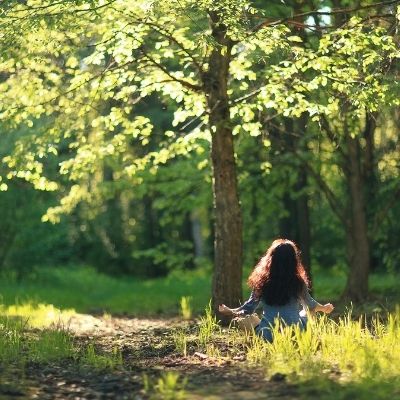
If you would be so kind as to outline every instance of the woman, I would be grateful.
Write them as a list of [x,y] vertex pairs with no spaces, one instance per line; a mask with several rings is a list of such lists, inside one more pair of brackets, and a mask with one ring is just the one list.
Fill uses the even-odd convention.
[[322,305],[312,298],[308,291],[309,281],[301,261],[299,250],[293,241],[285,239],[275,240],[256,266],[247,282],[252,290],[250,297],[242,306],[235,309],[231,309],[223,304],[219,306],[219,311],[225,315],[240,316],[252,314],[261,301],[263,308],[263,315],[261,320],[255,328],[256,333],[268,341],[272,342],[272,328],[274,321],[278,316],[286,325],[299,324],[302,329],[306,328],[307,318],[304,308],[312,312],[320,311],[328,314],[335,308],[330,303]]

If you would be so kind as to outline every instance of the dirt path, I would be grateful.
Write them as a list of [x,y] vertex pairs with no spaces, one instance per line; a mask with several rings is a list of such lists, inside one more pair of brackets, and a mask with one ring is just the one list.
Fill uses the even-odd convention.
[[[176,351],[173,339],[173,332],[182,325],[182,321],[171,319],[137,319],[102,317],[78,314],[71,319],[70,326],[78,346],[82,346],[92,343],[98,351],[110,352],[117,347],[122,351],[123,367],[118,367],[112,371],[104,371],[81,369],[74,360],[58,364],[43,365],[31,363],[27,364],[23,373],[17,368],[13,371],[0,373],[0,399],[25,399],[29,398],[48,399],[148,399],[150,395],[143,390],[143,376],[145,375],[150,383],[150,387],[155,384],[160,377],[170,371],[176,372],[181,379],[186,379],[184,399],[207,399],[211,400],[226,399],[271,399],[292,400],[298,398],[296,387],[289,385],[277,377],[275,381],[266,381],[262,370],[247,367],[240,358],[236,361],[223,361],[196,354],[189,347],[188,356],[184,357]],[[195,323],[186,323],[187,330],[196,329]]]

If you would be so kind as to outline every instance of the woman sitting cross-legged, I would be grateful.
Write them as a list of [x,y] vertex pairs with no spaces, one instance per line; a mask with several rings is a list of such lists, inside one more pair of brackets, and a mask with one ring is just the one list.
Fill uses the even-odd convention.
[[301,329],[305,329],[307,322],[306,310],[313,312],[319,311],[330,314],[334,307],[330,303],[322,305],[312,298],[308,291],[309,285],[309,280],[301,261],[300,252],[295,243],[286,239],[275,240],[256,266],[248,279],[248,283],[252,291],[249,299],[240,307],[232,309],[223,304],[219,306],[219,311],[223,314],[238,317],[252,314],[261,301],[263,309],[262,319],[255,322],[255,332],[266,340],[272,342],[272,330],[275,319],[279,318],[286,325],[299,324]]

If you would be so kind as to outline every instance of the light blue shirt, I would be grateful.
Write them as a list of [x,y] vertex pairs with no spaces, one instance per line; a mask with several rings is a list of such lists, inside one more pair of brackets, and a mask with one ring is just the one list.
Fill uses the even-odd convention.
[[299,299],[294,298],[286,304],[281,306],[265,304],[262,298],[256,296],[255,292],[252,291],[248,300],[240,307],[235,310],[238,311],[243,311],[244,314],[248,315],[254,313],[261,302],[263,310],[261,322],[255,329],[256,333],[263,337],[266,340],[272,342],[272,333],[271,328],[273,325],[276,318],[280,318],[286,325],[300,324],[301,329],[305,329],[307,322],[307,317],[304,309],[314,310],[319,303],[314,299],[312,298],[307,289],[305,289],[303,294]]

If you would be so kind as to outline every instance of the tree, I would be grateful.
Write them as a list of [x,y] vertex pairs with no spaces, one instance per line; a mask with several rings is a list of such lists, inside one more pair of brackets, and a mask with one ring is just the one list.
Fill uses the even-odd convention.
[[[399,55],[393,40],[384,27],[364,27],[358,19],[351,19],[346,26],[322,38],[319,47],[320,56],[312,55],[308,67],[302,62],[283,68],[280,73],[285,75],[292,85],[298,85],[299,90],[290,96],[286,94],[285,99],[292,98],[291,103],[297,103],[291,107],[293,115],[298,114],[302,108],[300,104],[303,98],[296,98],[305,86],[311,94],[314,83],[320,82],[328,96],[321,96],[319,104],[314,106],[314,120],[320,123],[317,132],[323,132],[331,145],[329,149],[333,163],[344,178],[344,186],[340,194],[334,192],[316,167],[316,162],[310,163],[309,154],[296,150],[297,157],[324,193],[346,231],[348,260],[350,267],[347,284],[344,296],[355,301],[363,300],[368,293],[368,278],[370,267],[370,240],[372,232],[368,230],[368,215],[366,199],[372,174],[371,167],[373,152],[372,147],[376,113],[380,107],[398,104],[398,85],[392,74],[391,61]],[[301,84],[295,74],[300,70],[305,72],[304,77],[312,70],[317,70],[320,74]],[[283,112],[291,113],[286,104]],[[311,106],[308,101],[304,110]],[[376,219],[370,224],[376,226]]]

